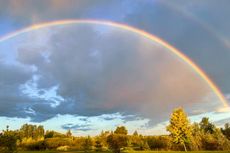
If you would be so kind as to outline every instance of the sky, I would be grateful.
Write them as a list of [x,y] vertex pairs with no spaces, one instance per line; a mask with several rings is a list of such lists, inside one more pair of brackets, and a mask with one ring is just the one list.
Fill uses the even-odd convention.
[[[222,112],[218,111],[223,105],[217,95],[192,67],[171,52],[168,48],[141,35],[121,28],[106,25],[81,23],[83,24],[72,24],[47,27],[21,34],[9,39],[0,42],[0,129],[4,129],[7,124],[13,129],[19,128],[23,123],[42,124],[47,129],[52,129],[62,132],[71,129],[75,135],[96,135],[102,130],[113,130],[117,126],[124,125],[128,127],[130,133],[136,130],[143,134],[163,134],[172,110],[177,107],[183,107],[192,121],[199,121],[203,116],[207,116],[219,126],[229,121],[230,117],[229,111]],[[128,25],[135,28],[140,29],[158,37],[178,49],[200,67],[220,89],[227,100],[230,100],[230,49],[230,19],[227,18],[230,13],[228,0],[205,0],[201,1],[195,0],[190,1],[178,0],[65,0],[43,0],[39,1],[27,0],[0,0],[0,39],[8,34],[31,25],[47,22],[71,19],[85,19],[104,20]]]

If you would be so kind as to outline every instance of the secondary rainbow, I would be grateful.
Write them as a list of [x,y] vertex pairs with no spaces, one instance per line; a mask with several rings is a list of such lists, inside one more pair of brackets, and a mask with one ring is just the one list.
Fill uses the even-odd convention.
[[156,36],[148,33],[142,30],[123,24],[109,21],[99,20],[83,20],[79,19],[81,20],[62,20],[49,22],[36,24],[26,28],[8,34],[2,37],[0,37],[0,42],[2,42],[9,39],[24,33],[35,30],[43,28],[48,27],[59,25],[76,24],[94,24],[110,26],[123,29],[131,32],[136,33],[145,37],[165,47],[174,54],[186,63],[203,79],[210,87],[216,94],[222,103],[224,107],[225,108],[229,108],[228,102],[227,101],[223,95],[220,90],[207,75],[204,71],[200,68],[189,58],[180,51],[163,40]]

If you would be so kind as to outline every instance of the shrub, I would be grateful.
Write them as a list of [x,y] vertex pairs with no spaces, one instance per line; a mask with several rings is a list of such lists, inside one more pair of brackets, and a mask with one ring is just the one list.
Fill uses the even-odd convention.
[[29,143],[25,144],[25,145],[26,150],[30,150],[32,151],[39,150],[45,150],[46,148],[45,142],[43,141],[36,141]]
[[61,138],[55,137],[57,138],[49,138],[45,139],[45,144],[48,149],[56,149],[61,146],[71,146],[72,144],[72,139],[70,138]]
[[10,131],[5,131],[3,135],[2,133],[0,136],[0,152],[3,153],[12,153],[16,152],[17,148],[16,144],[17,142],[17,137],[16,137],[14,132]]
[[68,151],[70,147],[68,146],[61,146],[56,149],[59,151]]

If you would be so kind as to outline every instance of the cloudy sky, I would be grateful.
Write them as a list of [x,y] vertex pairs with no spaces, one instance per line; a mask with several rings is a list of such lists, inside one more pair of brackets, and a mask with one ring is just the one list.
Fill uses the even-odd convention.
[[[183,107],[189,115],[192,121],[198,121],[204,116],[208,116],[214,122],[220,125],[230,120],[230,113],[216,111],[224,105],[216,94],[210,87],[188,64],[172,53],[169,49],[139,34],[121,28],[100,24],[75,23],[66,25],[58,25],[34,30],[0,42],[0,128],[3,129],[7,125],[14,129],[25,123],[42,124],[48,129],[54,129],[61,132],[71,129],[77,135],[97,134],[102,130],[112,130],[119,125],[126,125],[130,132],[137,130],[144,134],[157,134],[166,132],[164,127],[172,110],[177,107]],[[229,0],[205,0],[201,1],[167,0],[46,0],[37,1],[27,0],[0,0],[0,39],[10,33],[34,24],[69,19],[84,19],[105,20],[125,24],[143,30],[164,40],[181,51],[197,64],[221,90],[226,99],[230,99],[230,45],[230,21],[227,17],[230,12],[228,8],[230,4]]]

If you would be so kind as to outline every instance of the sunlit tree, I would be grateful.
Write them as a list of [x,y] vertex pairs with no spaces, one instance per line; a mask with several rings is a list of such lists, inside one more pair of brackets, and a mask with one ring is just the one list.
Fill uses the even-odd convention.
[[190,142],[191,137],[192,133],[192,129],[190,123],[190,122],[186,114],[182,108],[177,108],[179,109],[175,109],[171,115],[170,122],[170,123],[167,127],[167,131],[171,132],[170,133],[171,138],[172,136],[173,143],[183,145],[183,146],[186,152],[187,150],[186,144],[187,146]]

